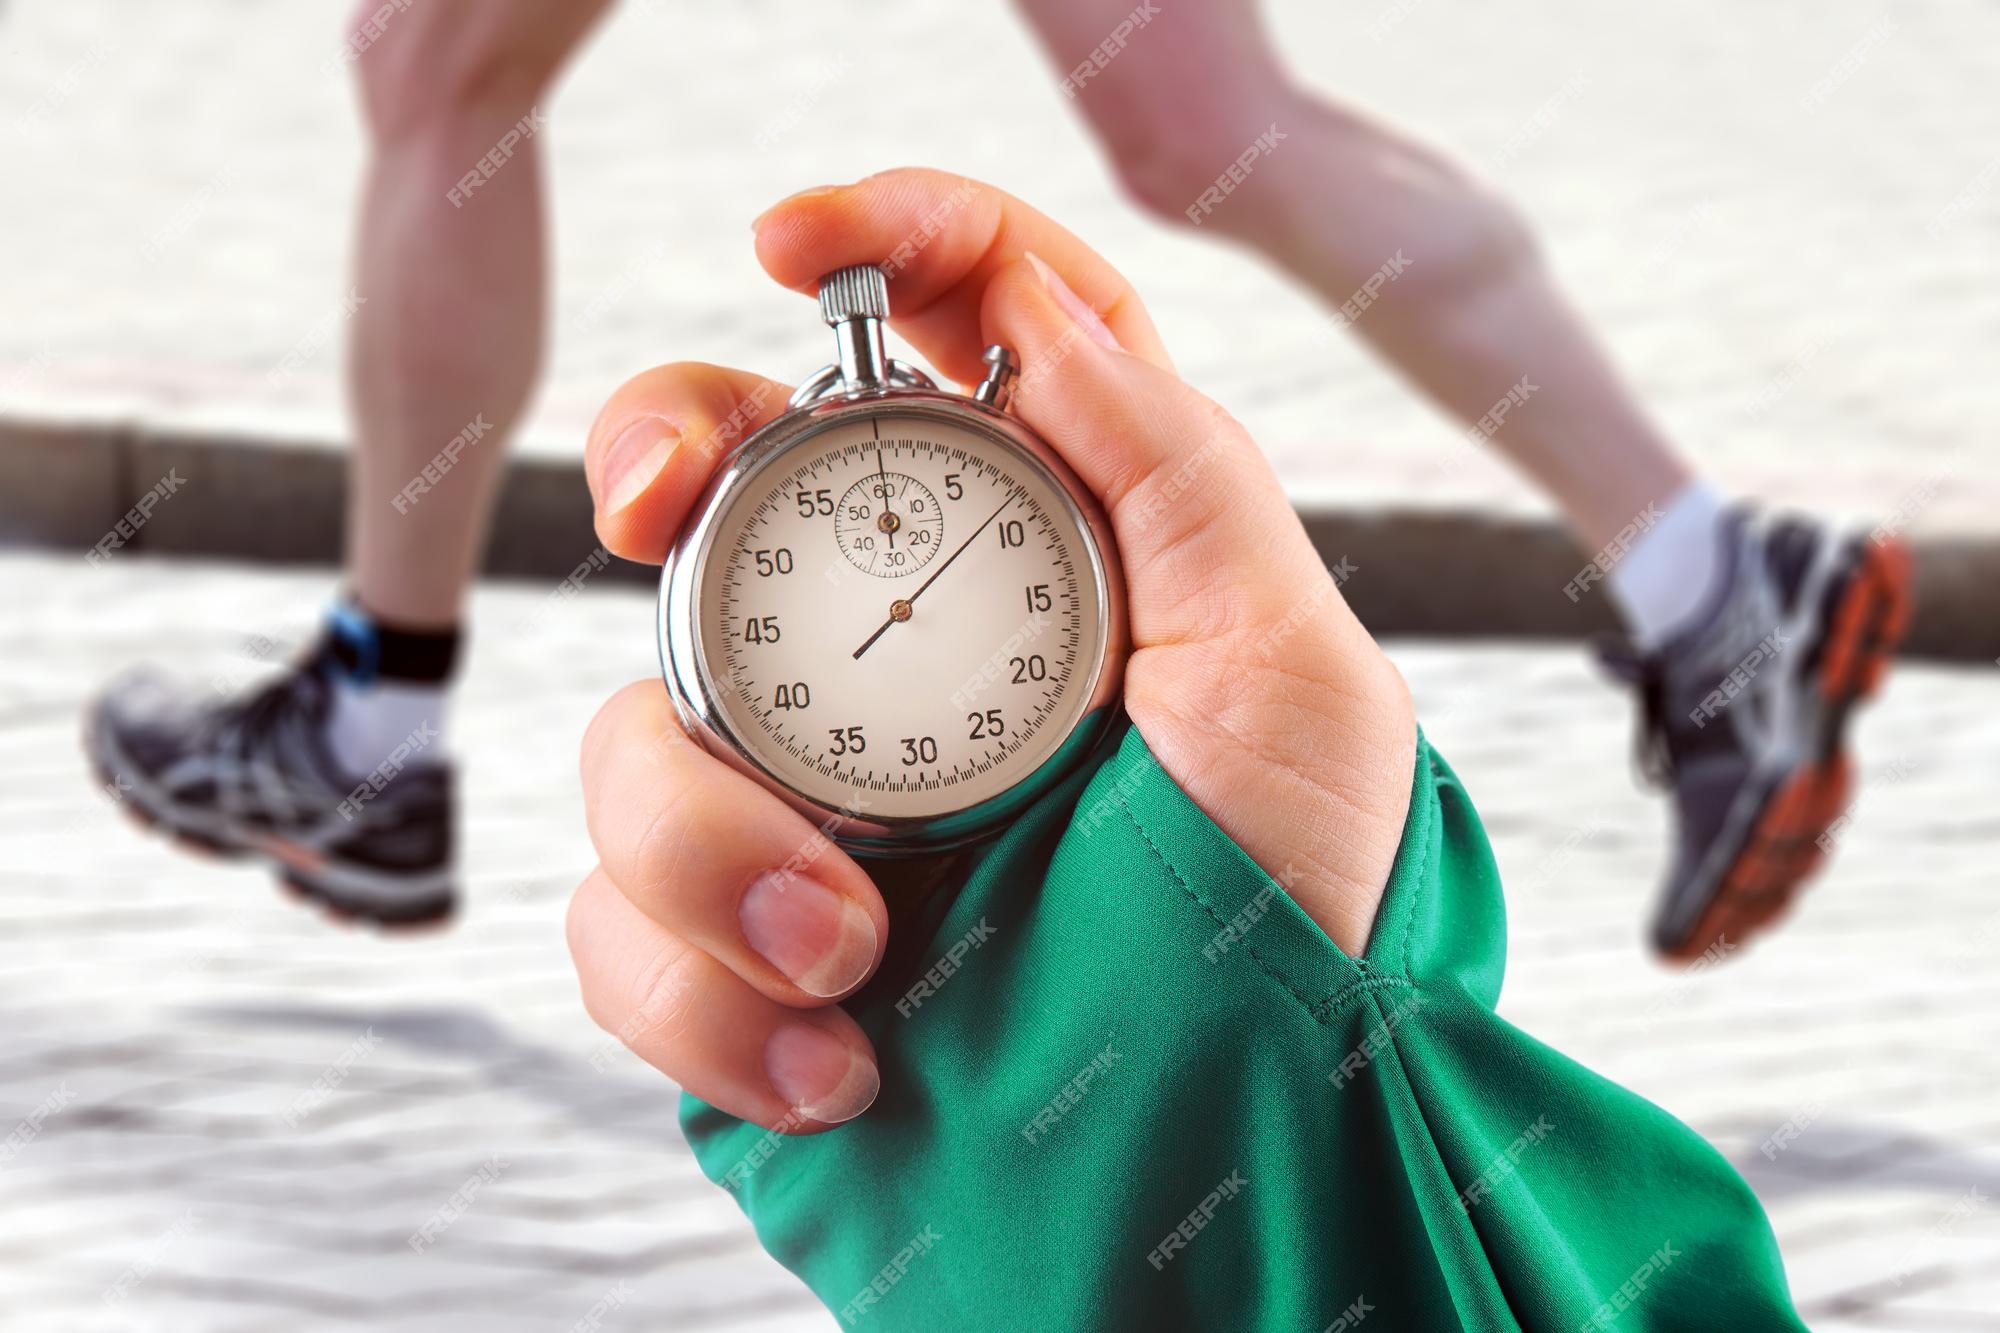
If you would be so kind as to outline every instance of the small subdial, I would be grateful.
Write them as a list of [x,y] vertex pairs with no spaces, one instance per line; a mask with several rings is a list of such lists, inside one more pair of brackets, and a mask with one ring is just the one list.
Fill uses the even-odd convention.
[[943,515],[931,490],[907,474],[877,470],[858,481],[842,495],[836,511],[835,532],[838,545],[848,561],[863,573],[893,579],[920,570],[936,555],[943,541]]

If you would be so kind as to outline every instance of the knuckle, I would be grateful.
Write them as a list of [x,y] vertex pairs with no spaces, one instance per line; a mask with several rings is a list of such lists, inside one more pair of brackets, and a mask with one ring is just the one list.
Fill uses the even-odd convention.
[[670,1049],[678,1045],[689,1030],[697,1010],[699,980],[692,946],[669,935],[633,976],[626,997],[626,1016],[614,1032],[630,1048]]
[[676,895],[674,886],[685,877],[683,873],[694,859],[692,852],[704,841],[704,833],[714,822],[706,786],[675,774],[660,786],[659,798],[631,847],[628,874],[620,880],[659,904],[671,903]]
[[611,746],[630,743],[636,737],[651,736],[655,719],[652,707],[663,688],[662,683],[654,678],[630,683],[616,691],[598,710],[586,727],[580,744],[579,763],[587,794],[594,791],[592,777],[599,775],[612,754]]

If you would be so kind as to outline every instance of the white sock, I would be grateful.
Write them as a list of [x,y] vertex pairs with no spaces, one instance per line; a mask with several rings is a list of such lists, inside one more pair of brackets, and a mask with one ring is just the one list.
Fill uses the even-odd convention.
[[1665,505],[1658,521],[1638,538],[1608,572],[1607,586],[1638,649],[1651,653],[1690,625],[1696,614],[1706,607],[1723,569],[1722,522],[1728,508],[1724,496],[1702,481],[1690,482]]
[[332,696],[325,737],[333,758],[350,777],[361,778],[371,775],[403,747],[396,765],[444,761],[444,729],[448,690],[443,683],[415,683],[379,679],[364,686],[337,674],[331,678]]

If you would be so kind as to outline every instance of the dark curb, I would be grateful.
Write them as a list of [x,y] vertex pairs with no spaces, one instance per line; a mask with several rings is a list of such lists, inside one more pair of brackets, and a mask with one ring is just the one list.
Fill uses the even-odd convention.
[[[108,538],[124,551],[281,564],[332,564],[340,559],[345,455],[340,449],[130,426],[0,421],[0,544],[86,551]],[[1312,509],[1301,516],[1328,565],[1352,570],[1342,589],[1358,615],[1376,635],[1451,638],[1578,638],[1616,628],[1608,600],[1595,588],[1573,601],[1565,591],[1587,559],[1554,523],[1456,511]],[[545,582],[652,584],[653,570],[604,557],[595,539],[589,497],[577,463],[516,457],[508,469],[485,568],[487,576]],[[1906,654],[1935,660],[1994,662],[2000,655],[2000,536],[1916,539],[1917,613]],[[169,488],[138,524],[128,517],[142,496]]]

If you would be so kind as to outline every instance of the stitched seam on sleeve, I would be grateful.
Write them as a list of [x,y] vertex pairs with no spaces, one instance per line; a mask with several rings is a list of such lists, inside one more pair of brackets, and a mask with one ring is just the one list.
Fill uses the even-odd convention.
[[[1168,859],[1125,804],[1121,802],[1118,806],[1154,856],[1188,898],[1194,902],[1220,927],[1227,929],[1227,922],[1211,904],[1192,888],[1188,881]],[[1265,961],[1255,948],[1246,943],[1245,950],[1261,970],[1284,989],[1317,1021],[1325,1022],[1315,1011],[1317,1007]]]
[[[1400,951],[1401,976],[1415,984],[1411,971],[1410,943],[1417,914],[1416,895],[1420,893],[1428,875],[1432,826],[1442,820],[1442,803],[1437,794],[1438,773],[1435,762],[1435,751],[1428,746],[1420,732],[1418,738],[1425,763],[1433,779],[1433,789],[1428,800],[1436,813],[1427,812],[1427,829],[1419,860]],[[1438,827],[1435,831],[1441,845],[1443,831]]]
[[1372,977],[1353,982],[1325,998],[1314,1007],[1315,1017],[1320,1017],[1322,1010],[1328,1018],[1347,1000],[1375,990],[1390,989],[1416,989],[1415,981],[1403,976]]

